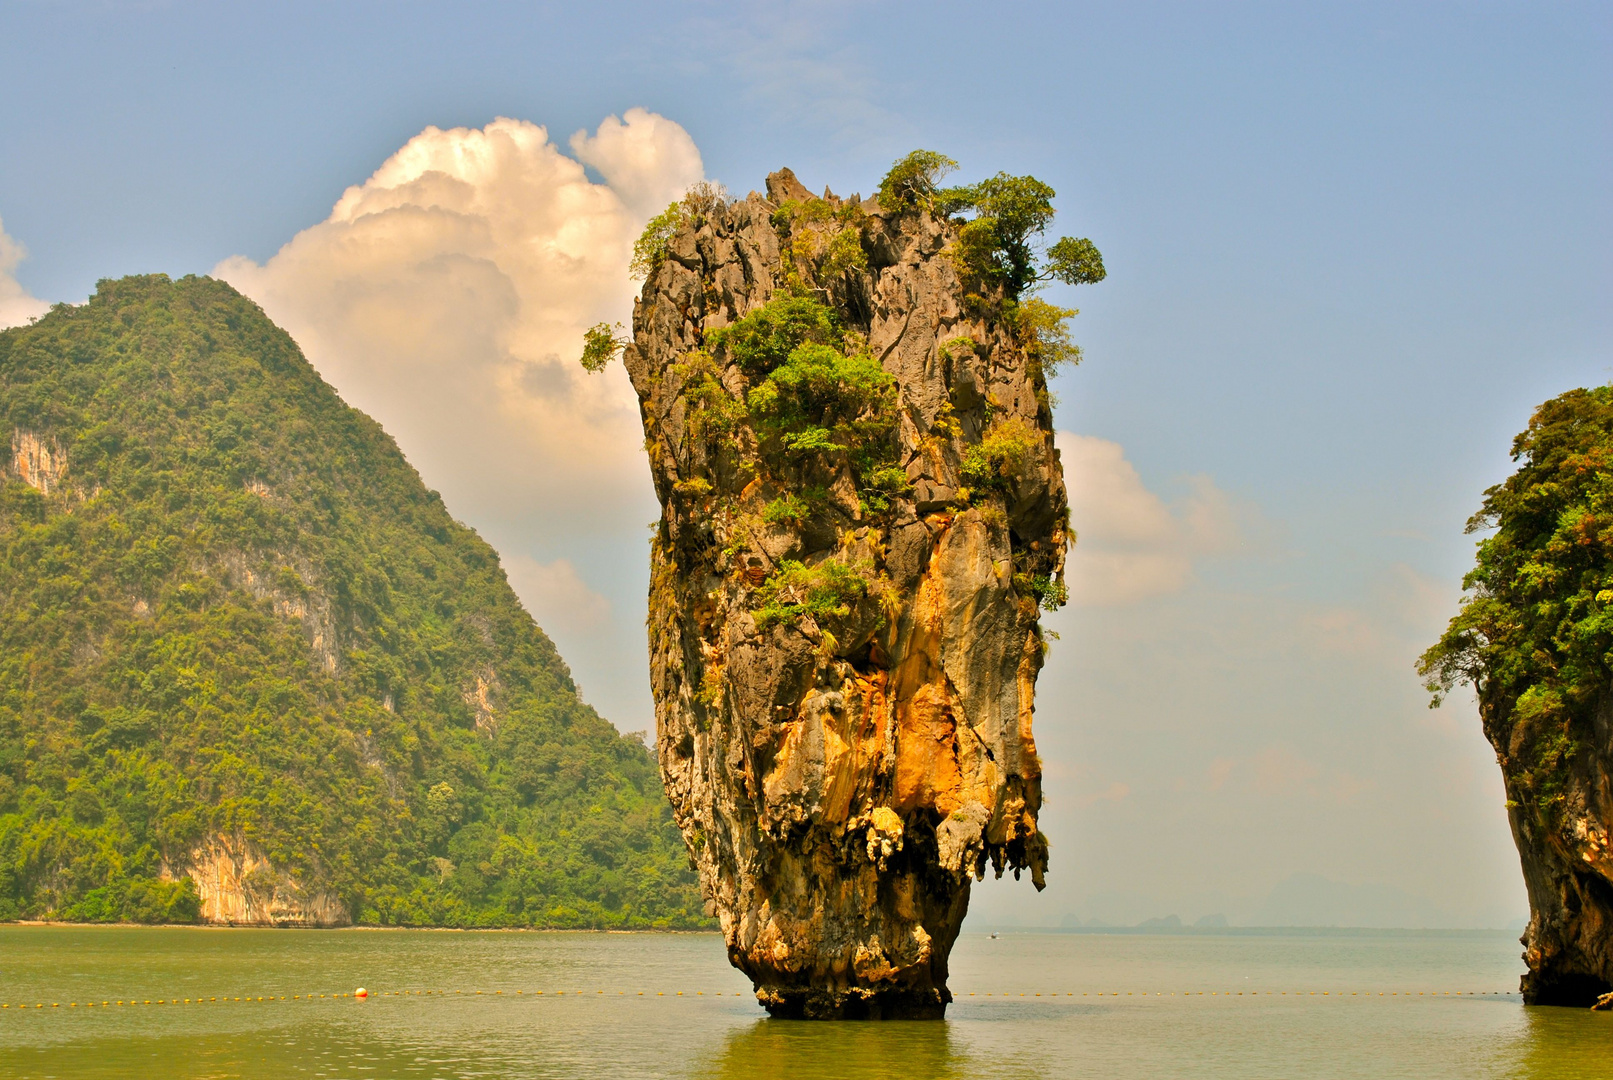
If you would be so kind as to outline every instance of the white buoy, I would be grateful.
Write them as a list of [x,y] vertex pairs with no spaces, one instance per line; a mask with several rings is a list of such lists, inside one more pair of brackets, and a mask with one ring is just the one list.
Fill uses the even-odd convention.
[[362,999],[368,997],[368,992],[365,988],[361,987],[354,992],[354,997]]

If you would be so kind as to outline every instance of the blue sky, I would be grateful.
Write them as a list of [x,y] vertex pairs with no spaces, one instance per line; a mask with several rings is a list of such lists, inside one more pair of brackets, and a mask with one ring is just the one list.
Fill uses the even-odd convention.
[[[1599,4],[862,4],[722,5],[77,3],[15,0],[0,8],[0,221],[29,250],[16,281],[41,300],[81,301],[98,278],[134,272],[204,273],[234,255],[262,266],[427,126],[480,128],[501,115],[546,126],[554,143],[638,106],[682,125],[709,175],[741,194],[787,163],[810,185],[869,192],[892,159],[919,145],[957,157],[965,179],[1001,170],[1033,173],[1059,190],[1060,231],[1089,236],[1104,250],[1111,279],[1073,295],[1086,362],[1060,378],[1058,423],[1096,468],[1130,467],[1110,476],[1153,533],[1107,503],[1074,522],[1100,565],[1167,567],[1153,584],[1065,610],[1038,709],[1056,867],[1047,895],[986,888],[980,910],[1033,921],[1259,912],[1268,890],[1294,873],[1401,890],[1436,921],[1498,924],[1524,911],[1493,764],[1466,702],[1427,714],[1409,664],[1452,608],[1473,541],[1460,531],[1535,403],[1573,386],[1605,382],[1613,365],[1612,12]],[[534,575],[565,561],[571,589],[602,613],[587,626],[546,619],[593,701],[625,728],[648,723],[641,634],[647,482],[609,513],[558,496],[541,506],[505,507],[430,442],[474,421],[463,412],[394,422],[354,384],[350,397],[377,412],[454,510]],[[544,466],[490,455],[480,474]]]

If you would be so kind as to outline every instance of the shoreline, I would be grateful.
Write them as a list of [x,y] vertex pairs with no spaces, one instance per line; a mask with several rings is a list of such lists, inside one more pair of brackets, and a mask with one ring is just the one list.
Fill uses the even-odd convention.
[[[1079,935],[1221,937],[1358,937],[1384,935],[1431,935],[1448,936],[1514,934],[1521,932],[1510,928],[1432,928],[1321,926],[1145,927],[1029,927],[986,924],[964,930],[962,935]],[[0,927],[177,929],[214,931],[257,930],[331,932],[400,932],[697,936],[722,934],[718,929],[640,929],[521,927],[390,926],[374,924],[334,926],[216,923],[81,922],[58,920],[12,920],[0,923]]]
[[376,932],[503,933],[658,935],[718,935],[720,930],[701,930],[643,928],[639,929],[524,927],[387,926],[366,924],[360,925],[328,926],[233,923],[150,923],[128,922],[84,922],[60,920],[11,920],[0,923],[0,928],[15,927],[114,929],[170,929],[219,931],[244,930],[335,932],[351,931]]

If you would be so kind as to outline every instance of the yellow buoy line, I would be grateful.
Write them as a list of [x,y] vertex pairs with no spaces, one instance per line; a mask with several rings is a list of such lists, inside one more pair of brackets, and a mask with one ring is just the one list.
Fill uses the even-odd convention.
[[[27,1010],[223,1004],[246,1004],[420,997],[495,996],[535,998],[663,997],[721,997],[748,998],[753,996],[745,992],[625,991],[497,991],[430,990],[368,991],[361,989],[347,993],[243,996],[179,997],[152,999],[134,998],[79,1002],[0,1003],[0,1010]],[[955,1002],[971,999],[1016,1000],[1068,1000],[1080,998],[1193,998],[1200,997],[1223,998],[1383,998],[1500,997],[1516,995],[1518,991],[1250,991],[1158,991],[1044,992],[957,992]]]

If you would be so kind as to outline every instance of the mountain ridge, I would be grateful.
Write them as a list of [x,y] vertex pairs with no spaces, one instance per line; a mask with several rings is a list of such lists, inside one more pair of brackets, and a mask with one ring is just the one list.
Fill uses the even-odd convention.
[[104,281],[84,306],[58,305],[35,323],[0,333],[0,418],[13,436],[0,494],[0,918],[471,926],[694,927],[705,922],[648,750],[581,701],[565,661],[512,593],[494,550],[451,516],[376,422],[346,405],[254,303],[212,278],[151,276]]

